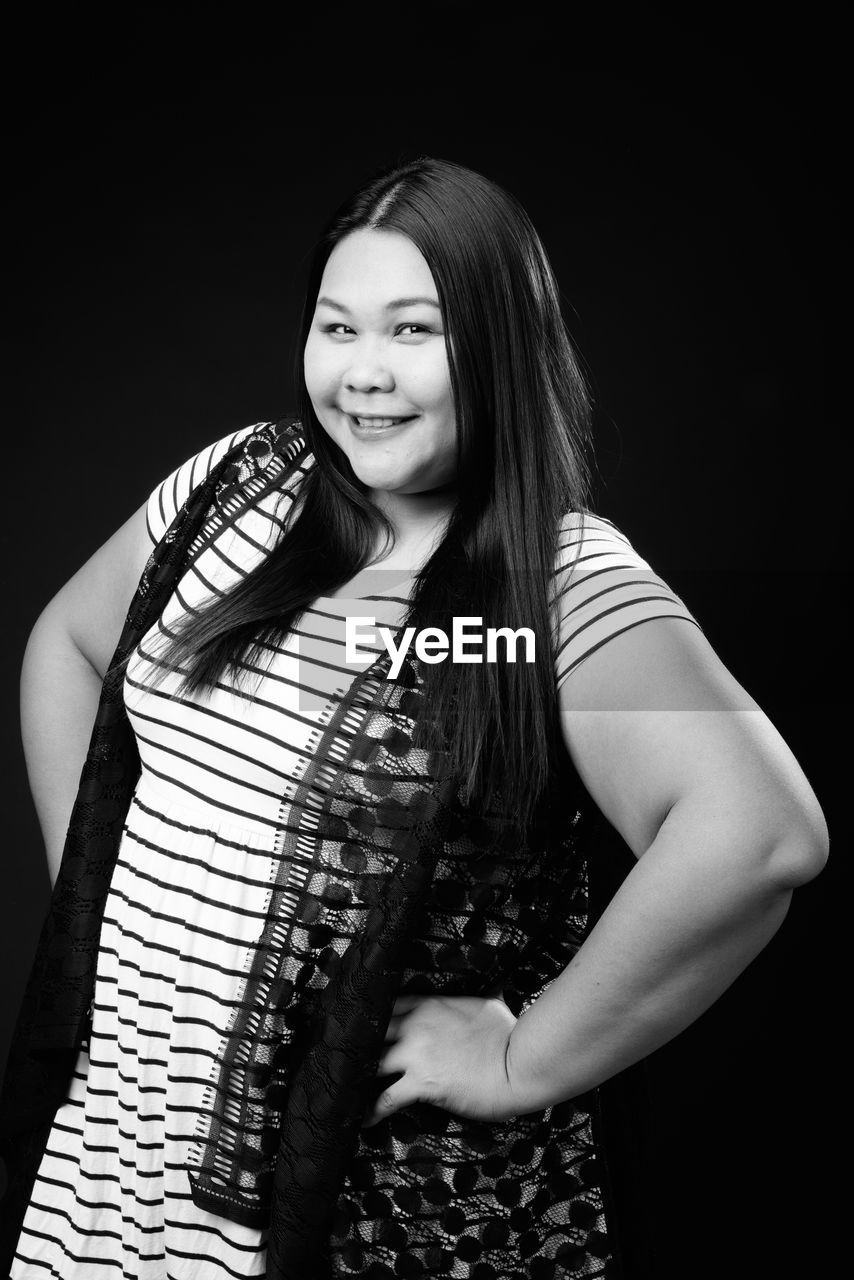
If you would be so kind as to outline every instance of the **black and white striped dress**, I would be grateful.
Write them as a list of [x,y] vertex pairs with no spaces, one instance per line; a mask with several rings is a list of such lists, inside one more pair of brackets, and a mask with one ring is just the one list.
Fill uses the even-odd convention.
[[[239,1225],[194,1207],[187,1172],[198,1161],[195,1139],[206,1127],[206,1097],[255,939],[262,927],[295,785],[339,696],[374,655],[348,665],[343,654],[345,615],[375,616],[378,625],[398,626],[412,579],[383,570],[366,571],[349,597],[319,598],[262,671],[244,673],[257,687],[225,681],[207,695],[181,696],[174,672],[152,689],[145,680],[157,653],[159,631],[168,630],[183,611],[228,588],[262,559],[280,538],[309,457],[288,491],[263,495],[215,535],[186,574],[158,624],[144,638],[128,666],[124,697],[139,744],[142,772],[128,817],[105,911],[97,971],[92,1042],[81,1050],[67,1101],[57,1113],[18,1245],[11,1280],[48,1275],[67,1280],[119,1276],[132,1280],[222,1280],[265,1275],[266,1232]],[[610,637],[651,617],[694,618],[609,521],[587,516],[577,571],[560,579],[561,642],[556,664],[557,684]],[[246,429],[203,450],[160,485],[148,500],[151,541],[158,541],[190,491]],[[562,530],[559,567],[578,553],[578,517],[568,515]]]

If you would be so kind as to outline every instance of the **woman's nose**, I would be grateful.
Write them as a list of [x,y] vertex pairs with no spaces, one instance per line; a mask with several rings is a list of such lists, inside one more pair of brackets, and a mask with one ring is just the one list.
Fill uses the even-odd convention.
[[387,391],[393,389],[394,379],[392,372],[377,345],[372,343],[358,343],[351,346],[351,361],[344,375],[346,387],[356,391],[381,390]]

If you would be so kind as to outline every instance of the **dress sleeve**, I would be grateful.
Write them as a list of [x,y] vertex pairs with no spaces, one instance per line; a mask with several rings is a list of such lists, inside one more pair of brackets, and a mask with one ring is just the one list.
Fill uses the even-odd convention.
[[179,466],[154,489],[148,500],[146,510],[146,520],[148,532],[153,545],[158,543],[193,490],[205,481],[211,470],[231,447],[257,429],[257,425],[250,425],[208,445]]
[[591,654],[621,633],[645,621],[661,617],[680,618],[696,626],[700,626],[681,599],[638,553],[623,533],[607,519],[590,514],[569,513],[562,523],[555,575],[554,605],[558,618],[555,670],[558,687]]

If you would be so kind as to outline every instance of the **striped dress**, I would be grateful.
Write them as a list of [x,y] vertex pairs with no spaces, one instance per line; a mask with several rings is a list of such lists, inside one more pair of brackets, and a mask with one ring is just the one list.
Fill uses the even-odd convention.
[[[356,673],[374,660],[382,642],[360,641],[361,660],[345,661],[344,618],[369,615],[390,628],[401,623],[412,579],[406,574],[371,569],[354,581],[346,596],[319,597],[284,643],[270,648],[261,664],[201,695],[180,694],[176,672],[151,685],[160,643],[182,613],[227,590],[276,546],[311,458],[305,458],[290,487],[257,497],[209,537],[158,621],[141,641],[128,666],[124,698],[138,741],[142,770],[127,819],[103,919],[90,1044],[81,1048],[69,1093],[55,1119],[19,1240],[11,1280],[47,1276],[71,1280],[118,1276],[133,1280],[222,1280],[265,1275],[266,1231],[242,1226],[197,1208],[191,1199],[188,1173],[200,1160],[197,1140],[206,1128],[209,1081],[213,1081],[244,973],[263,923],[294,791],[323,727]],[[562,624],[555,672],[557,685],[609,638],[649,618],[674,616],[695,622],[684,605],[608,520],[569,515],[562,526],[555,592]],[[147,505],[151,543],[157,542],[190,492],[248,428],[201,451],[156,488]]]

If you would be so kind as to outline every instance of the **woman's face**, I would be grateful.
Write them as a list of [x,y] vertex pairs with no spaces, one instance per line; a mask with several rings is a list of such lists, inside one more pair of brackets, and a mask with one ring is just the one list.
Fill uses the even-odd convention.
[[416,494],[451,485],[457,471],[457,432],[443,324],[436,287],[427,262],[411,240],[398,232],[363,229],[351,233],[335,247],[326,265],[304,357],[305,382],[319,422],[348,458],[356,475],[370,490],[392,494]]

